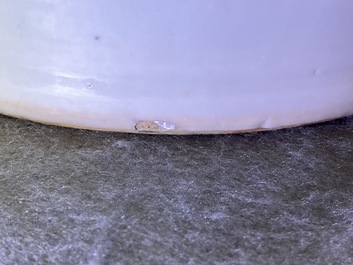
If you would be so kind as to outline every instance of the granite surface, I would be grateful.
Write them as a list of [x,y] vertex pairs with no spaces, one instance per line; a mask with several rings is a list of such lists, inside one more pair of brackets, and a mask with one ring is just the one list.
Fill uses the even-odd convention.
[[43,125],[0,116],[0,264],[223,264],[353,264],[353,117],[322,124],[269,132],[262,132],[237,135],[201,136],[166,136],[138,135],[87,131]]

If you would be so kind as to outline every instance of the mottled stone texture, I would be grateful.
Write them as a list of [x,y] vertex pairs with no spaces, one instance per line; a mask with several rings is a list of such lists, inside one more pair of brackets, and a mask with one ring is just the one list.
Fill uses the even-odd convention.
[[232,264],[353,264],[353,117],[323,124],[269,132],[252,133],[239,135],[202,136],[173,136],[135,135],[88,131],[47,126],[0,116],[0,264]]

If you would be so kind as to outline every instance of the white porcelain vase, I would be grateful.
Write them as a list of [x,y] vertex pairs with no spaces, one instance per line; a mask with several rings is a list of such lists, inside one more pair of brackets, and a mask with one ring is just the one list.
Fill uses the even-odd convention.
[[45,123],[81,128],[129,132],[185,134],[198,133],[224,133],[257,130],[265,130],[323,121],[353,114],[353,1],[349,0],[251,0],[64,0],[2,0],[0,6],[0,113]]

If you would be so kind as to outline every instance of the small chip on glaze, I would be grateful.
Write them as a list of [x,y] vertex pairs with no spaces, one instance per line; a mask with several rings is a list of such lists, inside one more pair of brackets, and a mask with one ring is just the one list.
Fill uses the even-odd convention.
[[138,131],[154,132],[167,131],[171,130],[175,130],[175,125],[169,122],[161,121],[140,121],[135,125],[135,129]]

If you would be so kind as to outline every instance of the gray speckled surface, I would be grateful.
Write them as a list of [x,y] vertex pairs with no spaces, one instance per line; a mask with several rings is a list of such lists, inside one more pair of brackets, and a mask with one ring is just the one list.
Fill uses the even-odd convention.
[[47,126],[0,116],[0,264],[240,264],[353,264],[353,117],[322,124],[277,131],[238,135],[204,136],[151,136],[87,131]]

